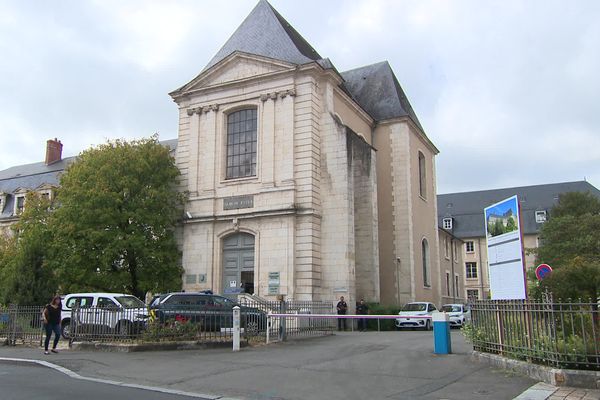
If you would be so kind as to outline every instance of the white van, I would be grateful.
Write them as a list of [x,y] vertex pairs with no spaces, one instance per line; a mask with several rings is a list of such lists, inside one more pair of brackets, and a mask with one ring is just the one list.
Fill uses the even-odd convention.
[[[77,325],[77,329],[101,333],[110,332],[125,336],[137,333],[145,326],[148,316],[146,305],[136,297],[128,294],[118,293],[73,293],[65,296],[62,303],[61,322],[62,336],[70,340],[73,326]],[[78,319],[72,322],[72,318]]]

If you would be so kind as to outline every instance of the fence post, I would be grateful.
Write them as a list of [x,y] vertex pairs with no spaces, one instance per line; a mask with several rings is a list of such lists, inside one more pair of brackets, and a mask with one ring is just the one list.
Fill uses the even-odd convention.
[[[285,317],[280,317],[279,338],[280,341],[285,341],[286,339],[286,319],[288,319],[284,316]],[[287,314],[287,305],[284,299],[280,300],[280,314]]]
[[240,350],[240,307],[238,306],[234,306],[233,309],[233,351],[235,352]]
[[272,323],[271,316],[271,311],[269,310],[267,314],[266,331],[266,344],[269,344],[270,339],[270,335],[271,321]]

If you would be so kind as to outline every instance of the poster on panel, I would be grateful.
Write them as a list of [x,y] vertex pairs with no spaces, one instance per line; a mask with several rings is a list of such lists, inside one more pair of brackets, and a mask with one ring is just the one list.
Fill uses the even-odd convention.
[[490,206],[484,209],[489,271],[490,291],[492,300],[517,299],[526,299],[526,278],[524,269],[523,250],[519,204],[517,196],[513,196]]

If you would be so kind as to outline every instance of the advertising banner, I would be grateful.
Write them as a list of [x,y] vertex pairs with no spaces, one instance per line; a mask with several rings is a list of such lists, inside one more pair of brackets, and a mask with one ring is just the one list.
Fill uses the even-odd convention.
[[484,209],[489,271],[491,298],[495,300],[512,299],[523,299],[527,298],[526,289],[526,279],[524,265],[519,204],[517,195],[492,205]]

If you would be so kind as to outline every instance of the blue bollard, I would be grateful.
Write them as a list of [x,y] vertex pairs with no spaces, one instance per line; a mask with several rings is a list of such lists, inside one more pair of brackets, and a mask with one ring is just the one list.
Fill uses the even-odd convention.
[[434,339],[434,354],[449,354],[452,352],[451,347],[450,324],[449,321],[449,317],[447,313],[441,312],[434,312],[432,315]]

